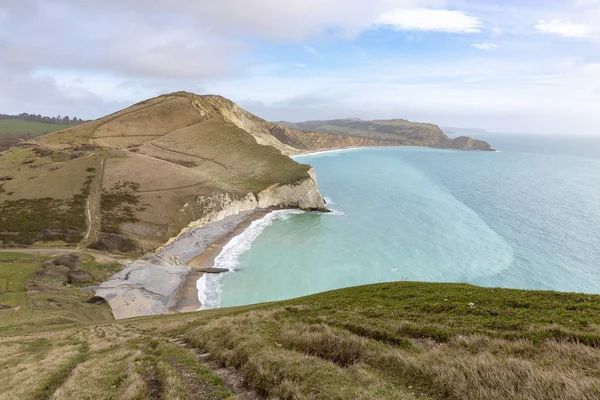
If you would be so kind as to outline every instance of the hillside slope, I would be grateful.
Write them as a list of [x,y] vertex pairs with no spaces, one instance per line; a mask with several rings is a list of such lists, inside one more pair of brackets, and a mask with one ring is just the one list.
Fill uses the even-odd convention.
[[360,138],[369,140],[384,141],[392,145],[413,146],[423,146],[450,149],[465,150],[482,150],[486,151],[493,150],[487,142],[465,137],[450,139],[437,125],[412,122],[402,119],[365,121],[357,118],[351,119],[345,119],[318,121],[311,121],[295,123],[283,122],[278,123],[289,128],[310,132],[317,131],[353,138]]
[[[98,120],[23,142],[0,154],[0,240],[7,246],[46,242],[91,244],[99,250],[129,252],[153,249],[177,234],[190,223],[225,207],[231,207],[235,213],[248,196],[254,200],[254,205],[244,203],[243,207],[299,207],[307,209],[325,209],[311,167],[297,163],[281,153],[298,151],[278,141],[270,132],[271,124],[241,109],[230,101],[219,96],[198,96],[188,93],[175,93],[148,100]],[[207,200],[225,194],[232,200],[231,204],[219,204]],[[278,199],[278,193],[284,191],[287,197]],[[269,201],[258,201],[268,196]]]
[[92,293],[63,284],[74,271],[86,270],[93,274],[88,283],[113,270],[113,266],[83,262],[71,265],[59,257],[60,262],[23,255],[0,253],[0,270],[13,291],[0,293],[0,352],[2,369],[0,399],[86,399],[234,399],[447,399],[464,400],[515,399],[541,400],[552,399],[579,400],[600,398],[600,331],[599,326],[600,296],[577,294],[481,288],[468,285],[406,282],[382,284],[344,289],[285,302],[111,322],[106,305],[91,299]]

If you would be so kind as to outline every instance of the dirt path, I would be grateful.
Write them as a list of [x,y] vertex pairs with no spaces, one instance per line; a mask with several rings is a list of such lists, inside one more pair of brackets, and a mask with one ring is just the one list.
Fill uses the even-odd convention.
[[[52,166],[65,164],[70,161],[72,161],[74,160],[71,160],[67,161],[59,162],[44,164],[40,166],[47,167]],[[76,160],[82,160],[86,158],[92,157],[92,156],[96,155],[96,153],[92,153],[87,155],[86,156],[75,159]]]
[[105,125],[117,119],[127,115],[147,109],[163,103],[168,100],[171,100],[175,97],[167,96],[160,101],[156,103],[145,106],[138,109],[133,110],[126,112],[120,113],[122,112],[116,112],[120,115],[115,115],[107,120],[99,124],[93,128],[90,137],[90,141],[95,140],[95,135],[100,128]]
[[162,192],[178,190],[196,187],[196,186],[205,185],[207,181],[206,180],[201,182],[190,185],[160,189],[143,190],[139,190],[135,192],[137,193],[149,193]]
[[194,158],[202,161],[209,162],[216,164],[225,169],[227,169],[227,166],[219,162],[209,158],[206,158],[195,155],[166,148],[155,143],[148,143],[149,146],[154,147],[159,150],[170,152],[176,154]]
[[96,262],[101,263],[116,263],[124,265],[132,261],[129,257],[114,255],[90,250],[86,250],[74,248],[65,248],[59,247],[53,248],[49,247],[47,248],[22,248],[0,249],[0,252],[19,253],[52,257],[58,256],[67,253],[80,253],[89,255],[95,258]]
[[180,346],[185,349],[193,351],[200,362],[213,371],[214,373],[220,377],[224,385],[230,392],[234,394],[235,398],[239,400],[262,400],[266,398],[252,390],[248,390],[244,385],[244,377],[233,368],[224,368],[216,362],[211,360],[209,353],[203,353],[197,349],[188,345],[183,338],[179,337],[180,338],[170,339],[169,341]]
[[87,201],[86,212],[88,223],[88,229],[82,243],[98,240],[101,222],[101,199],[102,185],[107,155],[104,155],[101,161],[97,176],[93,184]]

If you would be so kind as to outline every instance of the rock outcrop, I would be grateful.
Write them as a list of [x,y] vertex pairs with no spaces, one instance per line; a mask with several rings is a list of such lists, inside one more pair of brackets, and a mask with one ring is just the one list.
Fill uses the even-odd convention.
[[110,280],[102,283],[96,292],[96,296],[103,298],[110,304],[115,319],[121,319],[144,316],[164,314],[168,308],[175,304],[175,296],[191,269],[187,266],[173,265],[155,255],[148,255],[128,265],[124,270],[117,274]]
[[433,147],[447,149],[463,150],[474,151],[494,151],[489,143],[481,140],[477,140],[469,137],[462,136],[456,138],[445,141]]
[[274,185],[265,190],[258,193],[258,208],[269,208],[273,207],[282,208],[297,208],[305,210],[318,211],[326,211],[325,202],[319,191],[315,170],[311,168],[308,172],[308,177],[292,184]]

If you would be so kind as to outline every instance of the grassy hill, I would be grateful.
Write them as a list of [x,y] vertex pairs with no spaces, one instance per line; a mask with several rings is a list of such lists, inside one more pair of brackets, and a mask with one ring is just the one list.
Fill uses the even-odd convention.
[[184,208],[200,196],[209,196],[215,193],[227,193],[234,197],[260,192],[276,184],[291,184],[308,177],[309,166],[297,164],[275,147],[260,145],[260,141],[286,148],[266,130],[260,130],[269,123],[242,110],[233,103],[219,96],[198,96],[188,93],[175,93],[148,100],[101,119],[26,141],[0,154],[0,240],[7,246],[61,241],[65,244],[81,243],[85,245],[100,242],[97,246],[103,250],[127,252],[156,248],[198,217],[195,207]]
[[[0,308],[1,399],[65,399],[82,398],[105,399],[220,399],[224,398],[335,399],[600,399],[600,326],[600,296],[547,292],[481,288],[468,285],[406,282],[382,284],[344,289],[289,301],[168,316],[111,321],[104,304],[90,302],[92,294],[83,288],[118,265],[98,264],[84,258],[65,268],[65,258],[43,258],[39,256],[0,253],[1,283]],[[89,283],[64,285],[71,271],[89,270]]]

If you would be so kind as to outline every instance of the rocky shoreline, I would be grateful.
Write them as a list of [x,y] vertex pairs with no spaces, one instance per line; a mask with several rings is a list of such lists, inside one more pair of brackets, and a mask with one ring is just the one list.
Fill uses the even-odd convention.
[[123,271],[113,276],[111,280],[102,283],[95,294],[105,299],[111,306],[115,319],[123,319],[144,316],[156,315],[197,310],[200,306],[197,291],[193,290],[195,283],[202,273],[209,272],[206,266],[190,267],[191,261],[207,252],[210,246],[223,240],[227,241],[254,220],[267,214],[268,210],[259,209],[239,212],[202,227],[193,228],[182,234],[178,238],[162,248],[155,254],[148,254],[128,264]]

